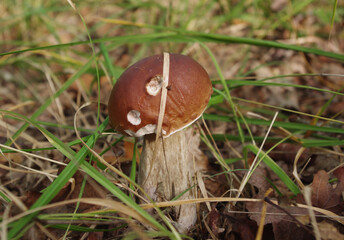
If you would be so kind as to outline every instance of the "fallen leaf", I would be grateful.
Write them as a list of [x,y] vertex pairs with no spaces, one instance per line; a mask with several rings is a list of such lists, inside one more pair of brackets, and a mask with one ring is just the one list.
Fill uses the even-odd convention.
[[[282,191],[288,193],[284,188],[284,184],[280,184],[280,180],[271,170],[267,168],[263,165],[259,165],[255,170],[249,180],[250,184],[257,188],[258,192],[255,198],[264,199],[264,193],[271,187],[271,183],[266,179],[270,179],[270,181]],[[292,215],[307,215],[308,213],[306,209],[302,209],[291,205],[287,202],[279,206],[279,208],[271,204],[267,205],[266,213],[267,213],[264,224],[277,223],[284,220],[288,220],[292,222],[296,222],[295,218],[290,217],[285,213],[287,212]],[[260,224],[261,214],[263,203],[261,202],[247,202],[246,207],[249,212],[249,218],[253,220],[258,224]],[[269,197],[274,197],[273,195]]]
[[274,222],[273,225],[273,230],[275,239],[292,240],[297,239],[308,240],[313,240],[314,236],[307,231],[305,229],[298,226],[294,223],[289,221],[280,221],[278,222]]
[[[57,202],[66,200],[71,199],[75,199],[79,198],[79,196],[83,183],[85,176],[81,171],[77,171],[73,176],[74,184],[68,181],[65,185],[60,191],[54,198],[51,202]],[[85,184],[82,197],[85,198],[106,198],[106,192],[99,184],[89,177],[86,177],[86,184]],[[80,203],[78,210],[80,212],[93,210],[99,208],[96,206],[84,203]],[[59,169],[59,173],[64,169],[64,165]],[[71,204],[74,209],[75,204]]]
[[324,240],[335,240],[344,239],[344,235],[339,232],[337,228],[330,223],[325,221],[321,221],[323,222],[318,223],[318,227],[320,232],[321,238]]
[[[308,213],[306,209],[299,208],[295,206],[286,206],[280,207],[284,209],[282,210],[280,209],[275,206],[268,204],[267,207],[266,213],[267,213],[264,224],[274,223],[278,223],[282,221],[287,220],[291,222],[296,222],[295,218],[293,218],[290,216],[285,213],[287,212],[291,215],[306,216]],[[261,215],[261,211],[263,206],[263,204],[259,202],[250,202],[246,204],[246,208],[247,208],[250,214],[249,215],[250,219],[254,220],[258,224],[260,224]]]
[[[269,154],[269,156],[277,161],[282,161],[286,163],[290,166],[294,163],[295,157],[301,146],[297,144],[286,143],[282,143],[275,147]],[[310,149],[306,149],[300,157],[299,162],[303,162],[307,160],[308,160],[312,153],[311,153]],[[270,143],[266,143],[264,147],[265,151],[271,148],[275,144]]]
[[[2,155],[0,155],[0,163],[8,163],[9,161],[10,160],[16,163],[21,164],[23,162],[24,158],[23,154],[19,153],[5,153]],[[14,167],[13,165],[12,167]]]
[[215,208],[213,209],[212,209],[208,216],[208,224],[213,234],[217,237],[218,237],[219,233],[219,226],[220,215],[216,208]]
[[315,174],[312,185],[312,204],[315,206],[322,208],[326,208],[327,203],[332,200],[331,199],[331,194],[330,194],[332,189],[331,185],[328,182],[329,178],[327,172],[323,170],[321,170],[316,174]]
[[[321,170],[314,175],[312,186],[312,195],[311,200],[313,206],[325,209],[335,213],[340,214],[344,209],[344,203],[342,193],[344,190],[344,168],[338,168],[334,173],[338,180],[334,188],[329,182],[329,176],[327,172],[323,170]],[[297,196],[297,200],[300,204],[305,202],[303,197],[301,194]]]
[[231,236],[234,232],[238,236],[234,239],[247,240],[255,239],[257,229],[257,225],[256,223],[245,216],[237,216],[233,215],[235,216],[229,216],[229,220],[231,221],[232,227],[231,232],[227,233],[227,235]]

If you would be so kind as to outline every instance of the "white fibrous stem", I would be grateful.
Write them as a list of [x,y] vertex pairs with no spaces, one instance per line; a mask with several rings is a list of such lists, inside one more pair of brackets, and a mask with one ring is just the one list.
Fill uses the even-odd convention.
[[[189,150],[188,142],[185,135],[185,130],[182,130],[166,138],[156,140],[154,135],[145,136],[143,148],[140,161],[140,165],[138,179],[139,184],[148,195],[155,201],[166,201],[171,199],[185,191],[186,191],[179,199],[193,199],[195,190],[193,178],[195,174],[193,157]],[[176,226],[180,232],[186,232],[189,228],[195,224],[197,217],[195,204],[187,204],[174,208],[177,223]]]

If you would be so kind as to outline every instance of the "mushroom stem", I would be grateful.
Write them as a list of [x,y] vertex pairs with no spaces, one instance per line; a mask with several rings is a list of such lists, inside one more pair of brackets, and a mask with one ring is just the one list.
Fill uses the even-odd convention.
[[[139,184],[148,195],[155,201],[170,200],[181,193],[187,191],[178,199],[190,199],[194,197],[193,178],[195,172],[192,155],[189,151],[188,143],[185,134],[185,130],[182,130],[166,138],[155,141],[155,135],[148,135],[144,137],[144,141],[143,150],[141,155],[138,179]],[[195,224],[197,217],[195,204],[187,204],[174,208],[177,223],[176,226],[180,232],[186,232],[191,226]]]

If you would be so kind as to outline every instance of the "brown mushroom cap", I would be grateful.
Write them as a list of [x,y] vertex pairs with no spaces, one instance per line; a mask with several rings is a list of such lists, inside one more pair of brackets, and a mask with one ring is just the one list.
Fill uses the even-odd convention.
[[[109,118],[112,126],[121,133],[125,133],[137,137],[147,134],[155,133],[157,126],[160,104],[163,70],[163,55],[155,55],[143,59],[129,67],[120,77],[116,83],[111,93],[108,105]],[[164,138],[184,128],[189,125],[200,117],[205,109],[212,93],[212,87],[211,82],[207,73],[201,65],[191,58],[180,54],[170,54],[170,62],[169,79],[166,103],[166,108],[162,126]]]

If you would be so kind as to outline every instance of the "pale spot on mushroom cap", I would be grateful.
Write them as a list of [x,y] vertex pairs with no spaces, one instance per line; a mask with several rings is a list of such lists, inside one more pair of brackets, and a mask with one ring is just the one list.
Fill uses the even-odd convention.
[[[123,130],[129,135],[135,137],[141,137],[145,135],[150,134],[156,133],[157,124],[148,124],[147,125],[141,128],[136,132],[134,132],[128,129],[127,130]],[[163,134],[166,134],[166,131],[164,130],[162,130]]]
[[[146,125],[135,132],[129,129],[124,130],[129,136],[136,137],[141,137],[145,135],[156,133],[157,128],[157,124],[148,124]],[[140,112],[136,110],[132,110],[128,113],[127,117],[129,122],[133,125],[139,125],[141,122],[140,116]],[[182,130],[186,128],[196,121],[199,117],[201,117],[206,108],[207,107],[205,107],[202,113],[197,117],[185,125],[178,129],[176,129],[168,133],[164,130],[162,129],[163,138],[166,138],[172,135],[177,132]]]
[[156,96],[158,94],[162,87],[162,76],[158,75],[156,76],[154,76],[146,85],[146,89],[148,94],[152,96]]
[[128,112],[127,117],[128,122],[129,122],[133,125],[139,125],[141,122],[140,116],[140,112],[136,110],[132,110]]

